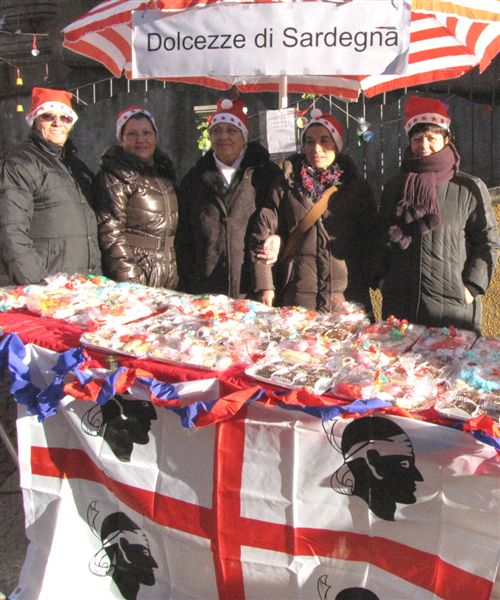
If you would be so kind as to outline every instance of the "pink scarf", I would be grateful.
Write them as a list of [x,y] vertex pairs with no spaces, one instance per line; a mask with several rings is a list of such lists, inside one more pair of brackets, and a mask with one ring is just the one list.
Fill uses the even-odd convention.
[[388,230],[389,239],[394,243],[399,244],[402,249],[406,249],[411,243],[413,236],[426,233],[437,227],[440,223],[440,216],[436,186],[452,179],[459,167],[460,158],[454,145],[450,141],[442,150],[422,158],[415,157],[408,148],[405,153],[401,168],[406,175],[402,196],[395,206],[395,213],[392,224]]

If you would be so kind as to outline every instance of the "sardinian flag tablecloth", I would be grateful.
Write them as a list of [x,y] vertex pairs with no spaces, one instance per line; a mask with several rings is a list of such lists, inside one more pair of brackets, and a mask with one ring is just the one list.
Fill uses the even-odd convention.
[[[111,385],[100,370],[80,365],[80,375],[68,384],[68,368],[62,378],[61,355],[29,344],[9,368],[17,371],[16,398],[21,402],[18,429],[21,474],[29,549],[17,589],[11,599],[107,598],[146,599],[212,599],[390,600],[443,598],[453,600],[490,599],[500,559],[499,470],[496,449],[461,431],[396,416],[372,413],[356,418],[321,418],[305,412],[262,403],[253,389],[233,416],[200,428],[204,420],[193,417],[201,407],[210,415],[221,393],[217,379],[158,385],[141,372],[131,379],[117,373]],[[48,407],[53,397],[51,416],[42,421],[25,410],[33,394]]]

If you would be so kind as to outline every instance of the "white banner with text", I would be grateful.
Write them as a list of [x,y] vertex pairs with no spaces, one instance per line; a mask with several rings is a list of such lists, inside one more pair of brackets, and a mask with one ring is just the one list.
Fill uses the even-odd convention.
[[260,76],[301,75],[367,75],[404,73],[407,65],[411,8],[409,2],[393,2],[389,0],[353,0],[342,4],[328,2],[224,3],[169,14],[158,10],[134,11],[132,19],[132,73],[134,78],[255,75]]

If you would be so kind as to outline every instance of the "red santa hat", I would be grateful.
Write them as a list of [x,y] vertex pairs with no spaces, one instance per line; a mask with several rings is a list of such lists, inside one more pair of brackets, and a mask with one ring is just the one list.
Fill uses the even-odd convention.
[[71,104],[72,95],[69,91],[35,87],[32,90],[32,104],[26,116],[27,123],[31,127],[38,116],[44,113],[56,113],[65,115],[72,118],[74,124],[78,117]]
[[116,123],[116,136],[118,141],[122,141],[120,136],[122,129],[127,122],[133,115],[142,114],[146,116],[150,120],[153,127],[157,136],[158,136],[158,131],[155,119],[151,113],[143,107],[136,105],[131,105],[131,106],[121,111],[118,115]]
[[244,104],[240,100],[220,99],[217,104],[217,111],[210,117],[209,130],[215,125],[219,123],[226,123],[231,124],[238,128],[242,133],[245,140],[246,141],[248,137],[249,125],[248,118],[245,112]]
[[301,135],[301,142],[304,143],[304,139],[307,129],[313,125],[322,125],[329,131],[336,145],[338,152],[341,152],[343,145],[343,141],[342,137],[343,133],[343,129],[339,122],[331,114],[323,113],[319,108],[314,108],[310,114],[310,119],[304,128]]
[[448,106],[442,102],[436,99],[416,96],[412,96],[407,99],[405,107],[406,119],[404,126],[407,134],[416,125],[421,123],[437,125],[449,131],[451,119],[447,111]]

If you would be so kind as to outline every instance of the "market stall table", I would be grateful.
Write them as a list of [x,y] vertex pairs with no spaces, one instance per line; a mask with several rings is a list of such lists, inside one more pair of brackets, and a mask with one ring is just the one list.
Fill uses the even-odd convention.
[[403,409],[368,410],[361,402],[352,416],[344,411],[348,405],[302,391],[289,392],[252,380],[239,368],[222,373],[94,352],[83,353],[77,342],[82,330],[62,322],[13,311],[0,315],[9,367],[18,373],[16,396],[28,406],[34,397],[46,419],[41,422],[21,408],[18,423],[21,476],[30,546],[18,587],[11,598],[115,597],[134,598],[309,599],[335,600],[359,598],[387,600],[409,598],[490,599],[500,560],[497,450],[462,431],[413,418]]

